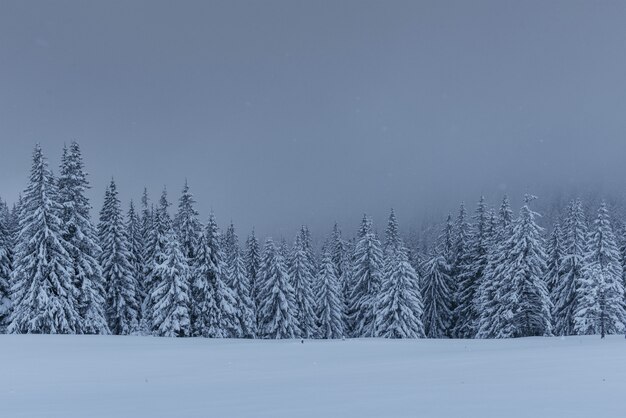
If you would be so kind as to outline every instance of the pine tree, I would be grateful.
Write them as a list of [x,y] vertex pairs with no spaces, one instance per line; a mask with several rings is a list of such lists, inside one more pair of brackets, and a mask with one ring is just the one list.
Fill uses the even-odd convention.
[[538,226],[535,220],[538,214],[530,209],[530,203],[535,197],[526,196],[524,205],[521,209],[518,219],[514,223],[512,234],[500,248],[505,250],[501,263],[496,271],[494,287],[497,303],[491,318],[482,318],[478,336],[487,335],[494,338],[504,338],[534,336],[548,336],[552,334],[551,321],[551,304],[546,284],[543,280],[546,268],[544,244],[542,234],[542,228]]
[[376,306],[382,281],[381,277],[383,266],[383,256],[380,243],[371,229],[371,221],[364,215],[359,234],[359,240],[354,251],[351,279],[352,288],[350,298],[348,318],[352,327],[352,332],[355,337],[373,337],[375,333]]
[[243,338],[254,338],[256,335],[256,328],[255,307],[251,295],[251,288],[249,279],[246,272],[244,261],[239,251],[237,251],[234,256],[233,262],[230,268],[230,275],[233,285],[237,307],[236,311],[239,323],[238,327],[238,337]]
[[192,294],[194,295],[194,303],[192,312],[193,334],[197,336],[203,336],[213,338],[232,338],[243,333],[239,328],[239,321],[236,297],[232,289],[227,286],[226,267],[222,250],[219,230],[214,216],[211,212],[204,236],[200,240],[199,253],[194,266],[194,277]]
[[227,229],[225,234],[224,234],[222,246],[224,254],[225,261],[230,267],[232,264],[236,254],[239,250],[238,245],[238,239],[233,222],[231,222]]
[[260,277],[261,259],[260,246],[253,228],[251,235],[247,238],[246,245],[245,259],[246,271],[249,278],[252,293],[251,296],[255,305],[255,317],[258,317],[258,309],[260,305],[259,295],[260,289]]
[[319,337],[325,339],[331,339],[342,338],[344,334],[344,328],[343,324],[344,316],[344,304],[342,300],[341,288],[336,272],[335,262],[333,259],[333,254],[328,249],[323,255],[321,264],[317,278],[317,315],[318,321]]
[[551,295],[553,295],[557,284],[561,282],[563,251],[562,232],[558,221],[554,226],[548,242],[547,252],[548,256],[547,261],[546,284]]
[[134,279],[135,289],[135,305],[137,312],[139,324],[141,321],[141,306],[146,295],[143,291],[143,287],[141,284],[145,264],[144,257],[144,245],[141,219],[135,209],[133,201],[131,200],[127,214],[126,224],[126,228],[128,239],[128,249],[130,257],[129,260],[132,267],[132,275]]
[[103,207],[100,213],[99,234],[102,250],[100,257],[100,262],[107,290],[106,295],[106,314],[111,332],[117,335],[126,335],[138,330],[139,312],[136,293],[136,278],[134,274],[132,253],[130,252],[127,232],[120,206],[116,183],[112,180],[105,194]]
[[580,290],[581,298],[575,314],[575,330],[580,334],[592,334],[599,333],[603,339],[606,334],[622,333],[626,322],[626,315],[624,309],[624,290],[622,282],[622,268],[619,258],[619,252],[613,232],[606,203],[602,202],[594,226],[594,230],[589,240],[588,249],[584,261],[583,279],[580,284]]
[[11,238],[8,227],[10,220],[10,214],[3,201],[3,209],[0,218],[0,332],[3,332],[8,324],[11,307],[10,290],[10,279],[12,268],[12,249]]
[[453,262],[451,272],[451,284],[450,289],[453,295],[452,304],[453,316],[451,328],[452,328],[454,337],[461,337],[458,332],[464,319],[460,317],[461,310],[459,307],[459,284],[461,280],[461,276],[463,271],[463,266],[467,264],[469,260],[469,240],[470,226],[466,219],[466,211],[464,203],[461,203],[458,215],[455,221],[454,230]]
[[303,338],[313,338],[316,333],[315,303],[312,288],[315,273],[310,246],[308,242],[308,230],[303,226],[296,237],[289,262],[289,269],[288,273],[294,290],[295,303],[296,329],[296,337]]
[[[342,306],[341,311],[343,316],[342,321],[346,322],[347,307],[349,302],[351,289],[350,282],[350,270],[351,266],[350,261],[350,257],[351,251],[347,242],[343,240],[341,231],[337,223],[334,223],[333,230],[329,241],[328,248],[336,274],[340,290],[340,294]],[[343,327],[344,332],[348,330]]]
[[474,218],[475,222],[473,231],[469,241],[467,256],[459,267],[458,277],[457,300],[458,304],[455,316],[458,320],[456,334],[462,338],[473,338],[477,332],[480,314],[478,303],[478,290],[483,279],[485,268],[487,264],[487,228],[488,222],[486,205],[483,197],[481,196]]
[[152,295],[163,279],[159,274],[163,270],[157,270],[157,267],[166,261],[166,248],[172,232],[172,222],[168,210],[170,205],[167,199],[167,193],[164,188],[159,202],[159,206],[151,216],[151,229],[145,253],[148,258],[145,260],[144,283],[143,289],[146,295],[143,301],[141,309],[141,323],[140,328],[146,333],[151,334],[155,330],[152,323],[154,303]]
[[191,261],[195,256],[195,252],[198,244],[199,234],[201,230],[201,226],[198,217],[198,213],[194,207],[195,201],[190,190],[186,179],[184,186],[179,202],[178,212],[176,216],[174,224],[178,239],[181,244],[183,253]]
[[[144,190],[141,200],[140,227],[141,261],[141,270],[137,271],[137,290],[143,306],[143,302],[148,297],[147,292],[147,286],[148,276],[150,269],[149,263],[151,262],[152,258],[149,245],[153,231],[154,218],[153,213],[149,204],[149,197],[146,187]],[[142,320],[143,322],[143,312],[141,312]]]
[[268,339],[277,339],[294,338],[296,333],[296,305],[294,291],[289,278],[283,258],[272,239],[268,238],[265,244],[262,264],[260,272],[260,287],[259,298],[260,302],[259,313],[259,336]]
[[254,338],[256,334],[256,329],[255,306],[252,297],[251,283],[247,274],[246,267],[239,246],[239,241],[232,221],[226,233],[225,243],[227,247],[227,279],[226,281],[233,291],[235,295],[238,324],[237,328],[238,332],[237,337],[244,338]]
[[385,257],[389,254],[395,254],[400,248],[402,244],[399,234],[399,229],[397,219],[395,213],[392,207],[389,217],[386,232],[386,238],[384,246],[383,253]]
[[587,236],[587,225],[581,200],[576,200],[569,203],[568,214],[565,221],[563,249],[564,253],[562,260],[559,277],[559,282],[555,284],[553,292],[555,335],[576,335],[575,320],[575,313],[581,303],[581,294],[579,290],[583,280],[583,270],[585,251],[585,244]]
[[511,249],[512,222],[513,217],[507,196],[504,196],[502,203],[500,207],[497,219],[490,221],[491,229],[488,240],[487,264],[483,275],[483,279],[479,286],[477,299],[480,313],[479,318],[476,338],[492,338],[495,332],[493,320],[496,312],[499,307],[499,303],[496,292],[498,291],[497,285],[508,253]]
[[164,261],[154,267],[154,274],[160,278],[157,286],[152,293],[152,299],[154,303],[152,314],[152,322],[156,336],[171,337],[186,337],[191,335],[191,330],[189,306],[190,302],[189,298],[188,277],[189,272],[186,258],[176,236],[172,233],[168,236]]
[[406,250],[401,246],[396,252],[388,257],[386,274],[379,291],[380,296],[377,305],[374,329],[375,335],[386,338],[424,338],[424,327],[422,321],[423,307],[417,274],[409,262]]
[[85,194],[89,187],[79,146],[76,142],[72,142],[69,149],[64,148],[58,183],[58,191],[59,201],[62,207],[61,218],[61,226],[68,251],[72,260],[73,267],[71,277],[75,290],[81,321],[78,332],[89,334],[108,334],[109,332],[105,315],[105,293],[102,272],[98,259],[101,250],[98,241],[96,232],[90,218],[90,212],[91,206]]
[[20,207],[20,230],[12,280],[13,309],[10,316],[9,333],[58,333],[67,334],[76,333],[80,326],[81,320],[74,286],[71,281],[73,265],[62,236],[62,208],[58,201],[57,188],[39,144],[34,151],[29,185],[24,193],[23,201]]
[[425,335],[430,338],[443,338],[450,335],[450,330],[452,319],[452,294],[450,288],[450,275],[452,256],[452,225],[451,216],[449,215],[443,232],[439,239],[439,243],[436,252],[424,265],[423,294],[424,311],[423,319]]

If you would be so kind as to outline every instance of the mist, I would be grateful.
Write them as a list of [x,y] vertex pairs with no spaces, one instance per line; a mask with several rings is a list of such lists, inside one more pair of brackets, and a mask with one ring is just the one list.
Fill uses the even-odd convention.
[[319,234],[327,234],[336,220],[348,231],[354,231],[364,211],[380,224],[393,206],[403,227],[419,225],[426,218],[442,219],[464,200],[470,209],[482,193],[495,203],[505,192],[516,201],[528,191],[539,195],[556,190],[593,190],[621,196],[626,187],[623,162],[626,149],[626,25],[626,4],[617,2],[563,1],[418,1],[350,1],[334,2],[252,1],[172,2],[135,0],[102,2],[80,1],[31,2],[3,1],[0,5],[0,196],[13,203],[26,184],[33,145],[40,142],[53,167],[57,168],[63,144],[76,139],[81,145],[92,186],[90,193],[95,215],[109,180],[115,178],[126,205],[131,198],[138,202],[145,185],[155,203],[164,186],[174,204],[187,178],[204,221],[212,209],[222,225],[232,220],[243,235],[254,226],[260,234],[291,237],[299,225],[307,224]]

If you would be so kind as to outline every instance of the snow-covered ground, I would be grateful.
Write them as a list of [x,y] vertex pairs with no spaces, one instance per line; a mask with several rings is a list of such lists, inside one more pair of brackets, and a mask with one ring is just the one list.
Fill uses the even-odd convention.
[[508,417],[626,417],[626,339],[617,336],[601,341],[598,337],[542,338],[491,341],[395,340],[295,341],[251,341],[133,337],[0,335],[0,417],[60,417],[64,418],[115,417],[143,418],[224,417],[385,417]]

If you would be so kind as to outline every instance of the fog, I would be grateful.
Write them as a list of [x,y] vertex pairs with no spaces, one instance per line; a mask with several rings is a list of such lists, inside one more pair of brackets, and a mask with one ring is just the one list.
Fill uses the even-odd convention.
[[254,225],[260,233],[290,238],[301,223],[325,234],[336,220],[352,233],[365,211],[380,224],[393,206],[403,226],[419,224],[425,217],[443,217],[463,199],[471,206],[482,192],[494,200],[504,193],[514,196],[562,188],[600,188],[617,194],[626,189],[623,163],[626,151],[626,3],[613,1],[243,1],[5,1],[0,2],[0,197],[13,202],[26,184],[32,148],[39,141],[56,171],[63,144],[76,139],[81,145],[92,185],[91,196],[96,216],[106,184],[114,176],[124,201],[138,200],[145,185],[155,202],[165,185],[174,203],[187,178],[204,221],[212,209],[222,225],[232,220],[244,236]]

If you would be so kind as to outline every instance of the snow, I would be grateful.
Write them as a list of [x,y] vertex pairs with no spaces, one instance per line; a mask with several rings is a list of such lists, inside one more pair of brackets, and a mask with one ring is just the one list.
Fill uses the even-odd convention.
[[257,417],[456,417],[623,417],[626,386],[626,341],[622,336],[600,337],[536,338],[501,340],[381,340],[375,339],[315,341],[286,340],[276,341],[177,339],[144,337],[33,335],[0,335],[0,417],[61,417],[65,418],[104,417]]

